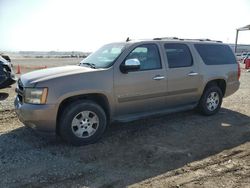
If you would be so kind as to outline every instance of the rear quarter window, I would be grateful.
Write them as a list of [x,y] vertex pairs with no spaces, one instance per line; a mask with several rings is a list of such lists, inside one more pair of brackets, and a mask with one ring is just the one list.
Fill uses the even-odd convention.
[[233,64],[237,64],[236,59],[230,47],[226,45],[210,44],[193,44],[200,55],[203,61],[206,65],[216,65]]

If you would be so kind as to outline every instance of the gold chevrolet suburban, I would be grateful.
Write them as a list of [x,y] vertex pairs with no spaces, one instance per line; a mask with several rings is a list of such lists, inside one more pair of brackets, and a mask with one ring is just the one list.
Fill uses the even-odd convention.
[[240,70],[233,52],[229,46],[218,41],[169,38],[157,38],[152,40],[130,41],[107,44],[80,62],[79,66],[67,66],[35,71],[22,75],[18,81],[18,85],[16,89],[17,95],[15,102],[16,113],[23,124],[39,131],[57,133],[65,140],[75,145],[82,145],[96,142],[101,137],[109,123],[115,121],[126,122],[158,114],[164,114],[197,108],[205,115],[213,115],[219,111],[223,98],[233,94],[239,87]]

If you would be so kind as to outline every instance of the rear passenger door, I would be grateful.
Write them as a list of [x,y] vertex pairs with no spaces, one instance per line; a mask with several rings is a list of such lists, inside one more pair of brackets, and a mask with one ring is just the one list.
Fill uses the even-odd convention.
[[180,43],[164,43],[164,47],[166,58],[166,63],[168,67],[167,72],[168,87],[167,90],[167,106],[173,108],[171,107],[176,107],[186,105],[193,104],[199,100],[199,87],[201,83],[201,77],[199,73],[199,67],[193,57],[191,53],[190,47],[186,44]]

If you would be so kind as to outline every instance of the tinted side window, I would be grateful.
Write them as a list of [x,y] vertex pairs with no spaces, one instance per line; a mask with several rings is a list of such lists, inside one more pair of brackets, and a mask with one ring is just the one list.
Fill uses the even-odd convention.
[[166,54],[167,56],[169,67],[170,68],[187,67],[192,65],[193,64],[193,60],[189,49],[187,45],[183,44],[176,44],[170,43],[164,45]]
[[133,59],[135,58],[139,60],[141,64],[140,66],[140,70],[145,70],[160,69],[161,67],[161,62],[159,53],[158,48],[155,44],[145,44],[137,47],[127,56],[126,60],[129,59]]
[[236,63],[236,60],[234,55],[232,51],[229,46],[225,45],[211,44],[196,44],[194,45],[201,57],[205,64],[210,65],[217,65],[228,64],[232,64]]

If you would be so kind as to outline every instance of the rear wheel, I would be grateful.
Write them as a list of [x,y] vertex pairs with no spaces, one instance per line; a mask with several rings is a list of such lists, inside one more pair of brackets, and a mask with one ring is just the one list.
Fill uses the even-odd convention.
[[107,121],[106,120],[106,115],[103,109],[99,105],[94,102],[86,100],[79,101],[75,101],[65,108],[62,114],[60,119],[59,132],[60,136],[66,141],[72,144],[77,146],[89,144],[96,142],[101,137],[104,132],[106,128]]
[[201,113],[205,115],[212,115],[218,112],[221,106],[223,96],[222,93],[221,89],[216,85],[211,85],[206,88],[199,102],[199,103],[198,107]]

